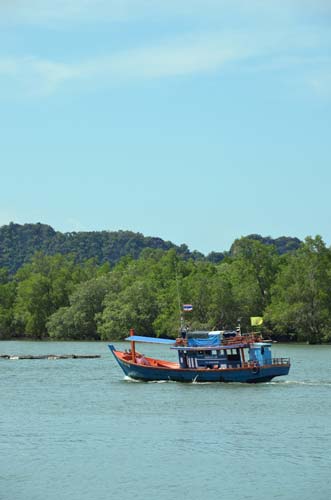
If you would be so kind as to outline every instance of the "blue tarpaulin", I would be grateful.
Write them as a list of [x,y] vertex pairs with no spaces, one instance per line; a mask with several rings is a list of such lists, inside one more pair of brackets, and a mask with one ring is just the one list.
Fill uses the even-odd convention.
[[193,338],[189,338],[188,341],[188,346],[193,347],[206,347],[210,346],[211,347],[220,345],[220,339],[219,335],[209,335],[209,337],[204,339]]

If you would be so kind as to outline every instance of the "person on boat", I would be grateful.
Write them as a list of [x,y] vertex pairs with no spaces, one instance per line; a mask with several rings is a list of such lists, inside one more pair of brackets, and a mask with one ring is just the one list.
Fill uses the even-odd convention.
[[136,361],[138,362],[136,363],[147,366],[151,364],[150,363],[145,357],[143,353],[141,356],[137,357]]
[[180,331],[181,335],[182,340],[183,339],[186,339],[187,333],[189,329],[187,325],[184,325],[181,329]]

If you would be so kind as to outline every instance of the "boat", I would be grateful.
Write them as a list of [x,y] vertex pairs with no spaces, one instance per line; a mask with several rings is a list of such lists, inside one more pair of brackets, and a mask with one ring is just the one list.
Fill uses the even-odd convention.
[[[121,351],[117,350],[114,345],[109,345],[109,349],[126,376],[132,379],[146,381],[208,382],[237,382],[250,383],[267,382],[276,377],[288,375],[290,368],[290,359],[281,357],[273,358],[271,353],[272,341],[265,340],[258,334],[251,333],[242,335],[240,331],[185,332],[177,339],[154,338],[136,335],[132,328],[129,335],[125,340],[130,341],[131,345],[129,350]],[[167,345],[178,353],[178,362],[170,361],[148,357],[136,351],[136,342]]]

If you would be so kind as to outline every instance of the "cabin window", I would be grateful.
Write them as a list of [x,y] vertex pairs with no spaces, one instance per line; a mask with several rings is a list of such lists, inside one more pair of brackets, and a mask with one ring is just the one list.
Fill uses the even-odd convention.
[[230,353],[228,355],[228,360],[231,361],[240,361],[240,354],[239,349],[231,349]]

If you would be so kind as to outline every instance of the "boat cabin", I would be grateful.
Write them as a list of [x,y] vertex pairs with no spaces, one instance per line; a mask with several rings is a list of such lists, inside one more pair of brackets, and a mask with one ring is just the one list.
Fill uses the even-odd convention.
[[170,348],[177,350],[180,368],[201,368],[212,369],[241,368],[248,365],[261,366],[272,364],[271,344],[266,342],[256,342],[252,336],[238,336],[236,332],[223,332],[190,332],[185,339],[177,339],[176,345]]

